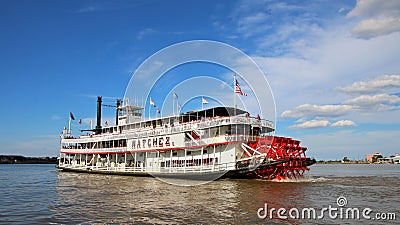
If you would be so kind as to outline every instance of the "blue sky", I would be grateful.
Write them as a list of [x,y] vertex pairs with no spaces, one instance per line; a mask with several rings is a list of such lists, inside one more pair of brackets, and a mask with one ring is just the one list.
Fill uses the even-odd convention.
[[[302,140],[303,145],[309,147],[308,155],[321,159],[364,158],[365,154],[378,151],[386,155],[400,153],[400,62],[400,2],[395,0],[369,1],[131,1],[12,1],[2,0],[0,4],[0,87],[2,108],[0,112],[0,154],[18,154],[30,156],[54,156],[58,154],[59,133],[67,123],[70,110],[78,118],[86,119],[95,117],[96,95],[102,95],[106,104],[114,104],[116,98],[122,98],[133,73],[144,60],[161,49],[178,42],[201,39],[220,41],[234,46],[253,58],[261,68],[269,82],[276,101],[277,135],[288,136]],[[103,108],[104,118],[111,118],[115,114],[112,108]],[[226,69],[214,68],[220,74],[226,73]],[[75,120],[71,128],[80,129]],[[247,86],[241,83],[245,91]],[[184,90],[179,96],[185,96]]]

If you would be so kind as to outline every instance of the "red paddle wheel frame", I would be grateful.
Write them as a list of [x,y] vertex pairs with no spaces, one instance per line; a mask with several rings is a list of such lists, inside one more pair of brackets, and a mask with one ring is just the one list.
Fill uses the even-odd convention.
[[260,168],[250,172],[247,175],[253,178],[258,178],[270,180],[295,179],[302,178],[305,171],[309,170],[308,166],[314,163],[316,161],[313,159],[307,158],[305,154],[307,147],[300,147],[300,141],[285,137],[269,136],[257,138],[255,142],[249,143],[248,145],[262,154],[266,153],[268,159],[273,159],[277,164],[269,166],[264,168]]

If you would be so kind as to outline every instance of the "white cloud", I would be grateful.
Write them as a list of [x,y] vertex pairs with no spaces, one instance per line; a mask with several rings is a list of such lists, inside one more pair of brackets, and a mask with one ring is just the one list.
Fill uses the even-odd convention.
[[141,39],[146,36],[157,32],[153,29],[151,28],[146,28],[138,32],[137,39]]
[[90,6],[83,7],[81,8],[76,10],[75,13],[84,13],[97,11],[99,10],[98,6],[92,5]]
[[4,150],[3,154],[21,155],[28,156],[48,156],[52,157],[57,156],[58,152],[57,150],[59,147],[59,141],[60,136],[57,134],[53,134],[49,135],[39,135],[31,137],[19,137],[18,139],[12,140],[13,143]]
[[359,17],[363,18],[352,30],[352,32],[356,37],[366,39],[389,34],[395,32],[400,31],[400,1],[396,0],[358,0],[355,8],[348,13],[348,17]]
[[400,14],[400,2],[397,0],[358,0],[356,5],[354,9],[349,12],[348,15],[350,17],[358,16],[363,17],[370,17],[391,16],[399,16]]
[[309,121],[306,121],[302,123],[293,125],[288,128],[299,129],[303,129],[320,128],[326,127],[331,123],[327,120],[313,120]]
[[384,90],[382,89],[393,88],[400,88],[400,75],[382,75],[380,76],[379,76],[374,79],[367,81],[359,81],[355,82],[349,86],[345,87],[341,87],[335,88],[338,90],[343,92],[352,93],[352,92],[365,93],[376,92]]
[[340,120],[331,124],[331,127],[339,127],[352,126],[356,126],[356,123],[350,120]]
[[74,13],[89,13],[105,11],[126,9],[137,7],[144,4],[147,4],[146,0],[142,2],[140,1],[129,2],[125,1],[102,1],[104,2],[98,1],[92,1],[94,2],[89,2],[83,6],[82,6],[74,11]]
[[400,144],[400,130],[384,130],[364,131],[355,129],[353,130],[337,130],[323,134],[322,132],[299,135],[295,138],[301,139],[303,145],[308,147],[307,156],[311,157],[315,157],[318,159],[342,159],[345,155],[352,159],[364,159],[366,154],[369,154],[378,151],[387,156],[398,152],[398,147]]
[[365,39],[372,38],[378,36],[385,35],[398,31],[400,31],[400,18],[387,18],[383,19],[370,19],[364,20],[357,24],[352,30],[353,33],[356,37],[361,38],[367,38]]
[[51,118],[51,120],[57,120],[61,119],[60,116],[56,115],[53,115]]
[[353,109],[353,107],[349,105],[320,105],[302,104],[304,105],[300,105],[293,109],[284,111],[281,115],[281,117],[286,118],[290,118],[311,117],[336,117],[345,115]]
[[[238,22],[238,31],[243,32],[250,32],[248,31],[254,30],[255,27],[261,25],[267,18],[267,14],[263,13],[264,12],[260,12],[253,15],[251,15],[241,18]],[[248,33],[247,33],[247,35],[251,35]]]
[[391,104],[400,102],[400,97],[399,97],[395,95],[382,94],[379,94],[375,95],[364,95],[342,102],[345,104],[352,105],[356,105],[362,107],[372,107],[385,103],[389,103]]
[[306,129],[321,128],[328,127],[329,125],[332,127],[341,127],[352,126],[356,126],[356,123],[350,120],[340,120],[333,123],[327,120],[313,120],[307,121],[303,119],[299,119],[301,120],[296,121],[300,123],[290,126],[289,127],[289,128],[296,129]]

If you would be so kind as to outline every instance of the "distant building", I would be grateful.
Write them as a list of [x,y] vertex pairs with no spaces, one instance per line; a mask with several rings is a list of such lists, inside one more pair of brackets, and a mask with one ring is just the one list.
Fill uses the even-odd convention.
[[378,158],[382,158],[382,155],[378,152],[373,153],[375,154],[367,154],[366,157],[366,161],[370,163],[372,163],[377,162]]
[[396,154],[395,156],[383,158],[379,158],[377,161],[378,163],[393,164],[400,164],[400,154]]
[[396,154],[394,158],[393,156],[393,163],[398,164],[400,164],[400,154]]

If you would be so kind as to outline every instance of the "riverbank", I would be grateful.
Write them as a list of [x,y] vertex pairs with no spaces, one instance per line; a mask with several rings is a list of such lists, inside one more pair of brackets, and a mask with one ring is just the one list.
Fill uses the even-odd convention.
[[317,161],[317,164],[371,164],[365,161],[348,161],[344,162],[339,160],[331,160],[327,161]]
[[16,155],[0,155],[0,164],[56,164],[57,162],[57,157],[28,157]]

